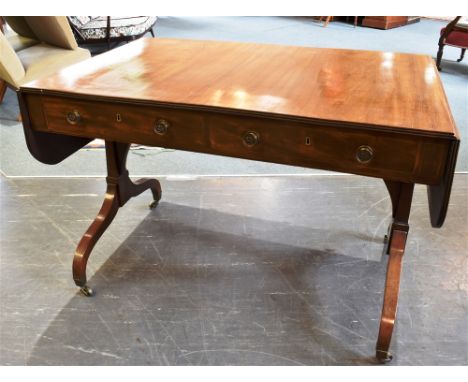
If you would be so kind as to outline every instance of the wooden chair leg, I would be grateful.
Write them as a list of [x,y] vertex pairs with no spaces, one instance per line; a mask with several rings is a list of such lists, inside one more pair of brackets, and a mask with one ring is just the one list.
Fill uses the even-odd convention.
[[0,103],[2,103],[7,89],[7,85],[5,81],[0,79]]
[[110,35],[111,21],[111,17],[109,16],[107,16],[106,30],[107,48],[109,51],[111,48],[111,39]]
[[436,66],[439,71],[441,71],[441,61],[443,53],[444,45],[445,44],[439,44],[439,48],[437,54]]
[[462,48],[461,50],[461,54],[459,60],[458,58],[457,62],[461,62],[463,59],[465,54],[466,48]]
[[389,361],[393,358],[389,351],[393,330],[396,318],[402,262],[409,228],[408,222],[411,206],[414,184],[403,183],[390,181],[385,181],[392,200],[392,208],[393,222],[391,223],[388,241],[388,251],[389,257],[388,262],[382,312],[381,316],[379,332],[376,347],[376,358],[381,361]]
[[161,197],[161,188],[159,182],[155,179],[140,179],[134,183],[130,180],[128,171],[126,168],[126,160],[130,146],[126,144],[106,141],[106,154],[108,175],[106,179],[107,183],[107,189],[103,204],[97,216],[81,239],[76,250],[73,261],[73,277],[76,285],[81,287],[81,292],[87,296],[91,296],[93,292],[86,284],[87,280],[86,275],[86,267],[88,259],[92,250],[99,239],[113,220],[119,208],[123,206],[130,198],[138,195],[149,188],[153,195],[153,201],[150,205],[150,208],[154,208]]
[[332,17],[333,16],[326,16],[325,22],[323,26],[323,27],[327,27]]

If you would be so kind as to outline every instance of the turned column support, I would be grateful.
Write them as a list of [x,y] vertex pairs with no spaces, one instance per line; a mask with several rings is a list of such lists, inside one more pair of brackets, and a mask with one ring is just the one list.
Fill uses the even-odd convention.
[[103,204],[97,216],[81,239],[76,249],[73,261],[73,278],[77,286],[81,287],[82,293],[88,296],[92,295],[92,291],[86,284],[87,280],[86,275],[86,265],[91,252],[97,242],[114,218],[119,208],[123,206],[130,198],[138,195],[149,188],[153,194],[153,200],[149,208],[154,208],[161,197],[161,189],[159,181],[155,179],[139,179],[135,183],[130,180],[128,171],[126,168],[126,161],[130,144],[106,141],[106,149],[107,169],[108,175],[106,178],[107,188]]

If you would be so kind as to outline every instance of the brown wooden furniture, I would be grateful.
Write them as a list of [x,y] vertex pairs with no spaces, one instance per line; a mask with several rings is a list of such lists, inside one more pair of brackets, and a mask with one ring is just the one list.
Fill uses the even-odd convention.
[[380,29],[389,29],[398,27],[403,26],[408,24],[409,18],[408,16],[365,16],[362,22],[362,26],[370,27]]
[[63,70],[55,75],[22,86],[19,95],[27,144],[33,156],[43,163],[58,163],[94,138],[105,138],[108,171],[106,196],[99,214],[79,243],[73,262],[73,278],[85,294],[91,293],[86,284],[86,263],[93,247],[120,208],[130,198],[150,188],[156,205],[162,193],[157,180],[143,179],[133,184],[124,163],[131,143],[135,143],[345,172],[384,179],[393,207],[393,218],[389,228],[388,247],[389,261],[376,355],[381,360],[389,360],[389,347],[395,319],[402,259],[409,227],[408,223],[414,183],[427,184],[432,227],[441,227],[446,215],[459,142],[459,137],[434,62],[429,56],[382,52],[308,48],[304,47],[164,39],[142,39]]
[[332,20],[333,16],[320,16],[319,21],[323,21],[321,20],[325,19],[324,22],[323,27],[327,27],[330,21]]
[[437,54],[437,60],[436,65],[439,71],[441,70],[441,63],[443,51],[445,45],[456,47],[461,49],[460,57],[456,62],[460,62],[463,60],[466,50],[468,47],[468,24],[465,23],[463,24],[460,23],[461,16],[457,16],[445,27],[441,29],[439,41],[439,48]]
[[[319,19],[319,21],[322,21],[325,17],[325,20],[323,26],[323,27],[327,27],[330,21],[333,20],[334,16],[320,16]],[[356,27],[358,22],[358,17],[360,16],[353,16],[354,20],[354,27]],[[349,16],[346,16],[346,18],[347,20]]]

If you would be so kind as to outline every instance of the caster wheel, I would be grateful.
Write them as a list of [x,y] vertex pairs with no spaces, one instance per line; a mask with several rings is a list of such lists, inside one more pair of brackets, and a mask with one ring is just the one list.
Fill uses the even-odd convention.
[[93,296],[94,293],[92,289],[87,286],[84,286],[84,287],[80,289],[80,291],[84,296],[89,297]]
[[388,235],[384,235],[383,243],[386,244],[388,243]]
[[388,363],[393,360],[393,356],[390,352],[377,350],[376,353],[376,357],[379,361],[381,363]]
[[158,203],[158,201],[154,200],[149,206],[150,209],[153,209],[157,207]]

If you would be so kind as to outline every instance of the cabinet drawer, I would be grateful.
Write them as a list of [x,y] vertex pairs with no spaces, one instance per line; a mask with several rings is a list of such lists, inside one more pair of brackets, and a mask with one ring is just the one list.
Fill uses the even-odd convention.
[[43,104],[46,121],[47,129],[54,132],[87,137],[165,147],[193,150],[200,149],[206,146],[206,138],[204,117],[201,113],[162,107],[155,107],[143,105],[131,105],[119,103],[96,102],[50,97],[43,97]]

